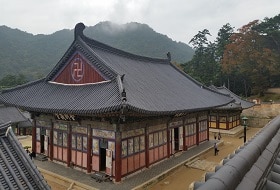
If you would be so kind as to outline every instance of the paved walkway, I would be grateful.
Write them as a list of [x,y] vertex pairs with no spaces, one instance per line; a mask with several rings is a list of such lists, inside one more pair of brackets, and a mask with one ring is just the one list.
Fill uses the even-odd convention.
[[48,161],[43,161],[34,160],[34,162],[38,167],[43,169],[65,177],[83,184],[93,187],[97,189],[116,190],[123,190],[136,189],[147,185],[152,183],[175,169],[183,165],[196,157],[201,154],[209,150],[209,149],[213,149],[214,140],[210,140],[188,150],[180,153],[165,160],[149,168],[146,168],[139,172],[133,175],[123,179],[123,181],[119,184],[115,184],[110,181],[98,183],[87,174],[85,172],[70,168],[60,164],[54,162]]

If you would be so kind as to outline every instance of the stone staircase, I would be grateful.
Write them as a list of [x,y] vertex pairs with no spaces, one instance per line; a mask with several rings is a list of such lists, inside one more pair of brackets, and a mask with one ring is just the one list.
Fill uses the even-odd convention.
[[37,154],[35,158],[36,160],[43,161],[47,161],[48,159],[48,157],[46,155],[42,154]]

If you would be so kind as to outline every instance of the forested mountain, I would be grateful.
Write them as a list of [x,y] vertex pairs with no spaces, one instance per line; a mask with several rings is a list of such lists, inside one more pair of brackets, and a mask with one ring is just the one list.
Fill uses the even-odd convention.
[[[6,26],[0,26],[0,79],[9,74],[15,75],[22,74],[29,80],[32,80],[46,75],[50,71],[63,55],[74,39],[74,31],[65,29],[61,30],[49,35],[35,35],[21,31],[17,29],[12,29]],[[148,26],[148,25],[136,23],[130,23],[123,25],[119,25],[109,22],[102,22],[94,26],[87,27],[84,32],[86,36],[93,38],[99,41],[120,49],[136,54],[159,58],[166,58],[166,53],[171,51],[172,61],[179,63],[183,63],[191,59],[194,53],[193,49],[183,43],[174,41],[166,36],[158,33]]]
[[39,78],[45,75],[58,61],[68,47],[73,39],[73,35],[70,30],[63,30],[55,33],[51,35],[34,35],[21,31],[17,29],[12,29],[5,26],[0,26],[0,68],[0,78],[6,75],[10,74],[14,75],[23,74],[29,79]]

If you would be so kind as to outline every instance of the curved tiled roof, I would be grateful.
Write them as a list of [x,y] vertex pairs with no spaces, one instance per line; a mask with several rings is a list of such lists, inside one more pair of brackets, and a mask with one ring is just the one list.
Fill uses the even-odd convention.
[[[62,58],[46,78],[26,85],[9,90],[3,91],[0,95],[0,102],[19,107],[25,110],[42,112],[55,113],[94,114],[116,111],[120,110],[125,103],[126,111],[134,111],[145,114],[172,114],[203,110],[227,104],[233,100],[228,96],[212,90],[204,86],[181,71],[171,64],[169,59],[158,59],[135,55],[130,53],[119,50],[89,38],[83,35],[84,24],[78,23],[75,29],[75,40]],[[70,85],[55,84],[50,82],[65,65],[69,60],[73,53],[78,51],[106,78],[107,82],[98,84]],[[126,96],[124,103],[121,94],[124,89]]]
[[34,190],[49,190],[50,188],[41,174],[29,157],[29,156],[18,141],[16,137],[13,133],[9,123],[5,123],[7,124],[0,125],[0,189],[14,189],[23,190],[27,189]]
[[210,88],[218,92],[228,95],[233,98],[235,102],[234,102],[222,107],[219,107],[219,109],[247,109],[254,106],[254,103],[249,101],[247,101],[238,96],[231,91],[227,88],[225,86],[217,87],[213,85],[212,85],[208,88]]
[[119,110],[120,108],[120,99],[119,89],[116,81],[112,81],[103,83],[87,85],[80,85],[76,86],[72,85],[64,85],[47,82],[43,80],[39,80],[28,84],[25,86],[4,91],[1,98],[4,104],[8,104],[19,107],[26,110],[38,112],[57,113],[80,114],[84,115],[88,115],[94,113],[100,113]]
[[280,116],[278,116],[264,127],[258,134],[247,142],[227,158],[223,160],[223,166],[216,166],[215,172],[205,174],[205,182],[195,182],[194,187],[195,190],[225,190],[223,189],[232,190],[236,189],[239,190],[253,190],[257,189],[262,190],[273,190],[280,189],[280,120]]
[[16,123],[24,122],[28,121],[28,118],[25,117],[21,112],[21,111],[14,107],[9,107],[1,105],[0,106],[0,124],[7,123],[7,122]]

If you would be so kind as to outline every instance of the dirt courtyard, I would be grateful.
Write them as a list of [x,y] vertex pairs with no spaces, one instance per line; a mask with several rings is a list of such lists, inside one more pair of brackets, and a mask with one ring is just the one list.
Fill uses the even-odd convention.
[[[188,189],[191,183],[195,181],[199,181],[203,179],[205,173],[210,171],[214,171],[215,166],[219,164],[222,160],[230,154],[234,152],[239,146],[243,145],[243,134],[239,135],[241,136],[234,137],[222,135],[223,144],[218,147],[219,153],[216,157],[214,154],[214,149],[209,151],[202,155],[198,158],[196,160],[193,164],[187,166],[183,166],[167,177],[161,181],[154,185],[149,188],[151,190],[155,190],[159,189],[164,190],[173,190],[175,189],[180,190],[184,190]],[[258,132],[262,128],[248,128],[247,133],[247,141]],[[211,133],[209,139],[215,139]]]

